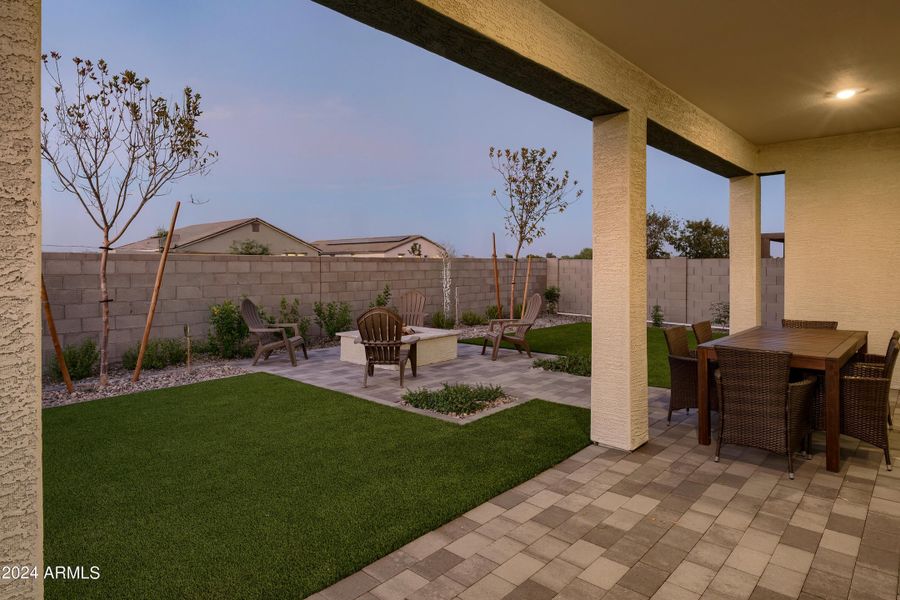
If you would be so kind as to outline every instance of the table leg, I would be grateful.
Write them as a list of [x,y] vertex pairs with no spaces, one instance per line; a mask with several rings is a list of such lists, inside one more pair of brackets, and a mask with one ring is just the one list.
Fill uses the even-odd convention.
[[698,362],[698,372],[697,376],[698,386],[697,392],[698,406],[698,443],[704,445],[710,445],[710,415],[708,393],[708,358],[706,349],[702,348],[698,348],[697,354]]
[[409,356],[413,378],[417,376],[417,343],[411,344]]
[[837,473],[840,469],[840,400],[839,396],[840,390],[840,370],[836,362],[832,361],[826,365],[824,380],[825,414],[826,444],[826,469]]

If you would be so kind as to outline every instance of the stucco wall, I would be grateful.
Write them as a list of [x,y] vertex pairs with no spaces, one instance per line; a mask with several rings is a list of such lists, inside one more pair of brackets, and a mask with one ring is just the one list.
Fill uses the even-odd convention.
[[[355,317],[366,309],[385,283],[390,283],[395,300],[406,290],[421,289],[427,296],[426,310],[430,315],[441,308],[443,295],[441,281],[442,261],[401,258],[300,257],[171,254],[169,258],[152,331],[153,337],[179,337],[183,335],[183,324],[190,324],[193,336],[206,336],[209,305],[229,299],[236,302],[246,295],[268,310],[276,309],[282,296],[301,299],[301,313],[311,316],[314,301],[347,301]],[[96,339],[101,329],[98,286],[98,255],[86,253],[44,253],[45,277],[58,332],[64,344],[77,343],[88,337]],[[114,254],[110,256],[109,273],[111,324],[110,353],[115,361],[124,350],[138,343],[144,326],[159,256],[155,254]],[[489,259],[456,258],[451,262],[452,287],[458,288],[460,313],[466,310],[482,312],[495,301],[492,265]],[[542,293],[546,287],[546,261],[533,260],[529,291]],[[506,305],[511,260],[500,260],[501,300]],[[52,356],[50,339],[44,335],[44,358]],[[525,280],[525,263],[519,266],[519,282]],[[515,303],[521,303],[522,286],[520,282]]]
[[[900,327],[900,280],[897,263],[900,258],[900,128],[878,132],[840,136],[780,144],[762,147],[760,157],[764,170],[785,170],[785,235],[790,241],[785,253],[785,313],[788,318],[837,320],[841,328],[868,330],[871,351],[883,352],[891,332]],[[900,385],[900,373],[895,373],[894,386]]]
[[245,240],[251,239],[269,246],[270,254],[275,255],[290,253],[316,255],[317,251],[309,245],[299,243],[280,232],[260,222],[258,232],[252,231],[252,224],[248,223],[234,230],[204,241],[180,249],[176,247],[175,252],[206,253],[229,254],[232,243],[239,243]]
[[[40,93],[40,0],[6,0],[0,3],[0,231],[0,394],[0,565],[30,565],[42,570],[42,501],[39,362],[40,340],[39,292],[40,270],[40,186],[39,121]],[[39,579],[0,579],[0,599],[41,598],[43,586]]]

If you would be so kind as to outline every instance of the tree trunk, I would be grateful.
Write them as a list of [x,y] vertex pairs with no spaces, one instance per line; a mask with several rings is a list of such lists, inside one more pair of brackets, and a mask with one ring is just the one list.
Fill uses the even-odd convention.
[[513,261],[510,285],[509,306],[510,314],[509,312],[510,319],[515,319],[514,310],[515,312],[515,288],[517,280],[517,269],[519,257],[521,249],[521,244],[517,249]]
[[108,367],[109,359],[108,352],[109,330],[109,296],[107,282],[107,267],[109,248],[108,231],[104,231],[104,236],[103,247],[101,248],[99,273],[100,277],[100,298],[102,322],[102,327],[100,341],[100,371],[99,378],[100,386],[106,386],[108,382]]

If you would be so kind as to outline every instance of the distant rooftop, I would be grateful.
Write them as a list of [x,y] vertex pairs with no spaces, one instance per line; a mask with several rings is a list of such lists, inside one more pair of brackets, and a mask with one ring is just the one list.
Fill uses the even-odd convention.
[[384,253],[417,239],[428,239],[419,234],[373,237],[347,238],[316,241],[312,243],[325,254],[373,253]]

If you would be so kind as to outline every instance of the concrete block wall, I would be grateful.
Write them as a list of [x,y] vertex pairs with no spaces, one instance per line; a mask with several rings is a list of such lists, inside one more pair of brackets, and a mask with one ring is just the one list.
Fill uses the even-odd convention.
[[763,314],[763,325],[774,327],[780,326],[784,313],[784,260],[780,258],[771,258],[762,260],[762,292]]
[[592,260],[549,258],[547,262],[547,286],[558,286],[561,291],[558,312],[586,315],[591,315],[591,300]]
[[[350,305],[354,318],[364,311],[386,283],[390,284],[395,302],[406,291],[417,289],[427,294],[426,312],[432,314],[442,307],[441,260],[397,258],[308,257],[206,255],[170,254],[152,329],[152,337],[182,337],[184,324],[190,325],[194,338],[206,337],[209,306],[227,299],[237,302],[246,296],[276,315],[281,297],[301,299],[301,313],[312,316],[314,302],[345,301]],[[46,283],[57,329],[64,345],[78,343],[87,338],[98,339],[101,328],[99,297],[99,255],[88,253],[43,253],[43,264]],[[142,334],[159,258],[158,254],[111,254],[108,269],[111,304],[110,354],[115,362],[127,348],[137,345]],[[460,315],[465,309],[481,312],[496,301],[491,259],[454,258],[451,267],[452,286],[458,289]],[[529,290],[542,293],[547,285],[546,261],[533,259]],[[501,300],[507,304],[512,260],[500,260]],[[52,346],[45,325],[42,345],[45,362],[52,354]],[[523,260],[519,267],[519,281],[524,281],[526,267]],[[520,303],[523,289],[517,285],[516,302]]]

